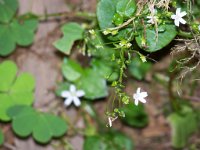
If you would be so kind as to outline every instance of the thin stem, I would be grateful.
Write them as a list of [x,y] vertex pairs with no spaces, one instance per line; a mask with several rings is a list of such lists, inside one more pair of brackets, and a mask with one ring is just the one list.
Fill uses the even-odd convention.
[[67,17],[74,18],[78,17],[76,18],[81,18],[87,20],[94,20],[96,17],[96,15],[92,13],[84,12],[62,12],[60,13],[56,13],[48,14],[40,15],[36,16],[38,17],[40,21],[44,21],[50,18],[59,17]]

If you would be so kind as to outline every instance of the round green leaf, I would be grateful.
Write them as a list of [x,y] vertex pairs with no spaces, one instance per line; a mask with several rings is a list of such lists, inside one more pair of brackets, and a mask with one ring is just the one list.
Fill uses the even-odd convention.
[[[148,52],[154,52],[159,50],[163,48],[169,44],[175,37],[177,34],[176,28],[175,25],[174,25],[167,24],[160,27],[164,29],[164,32],[158,32],[158,39],[156,36],[156,32],[154,28],[151,29],[147,28],[146,31],[144,31],[142,30],[136,38],[136,41],[140,48],[141,48]],[[146,37],[143,36],[146,35]]]
[[91,69],[85,69],[83,74],[82,77],[75,83],[78,85],[79,89],[84,90],[85,94],[85,96],[83,97],[90,99],[96,99],[106,97],[108,95],[106,81],[99,73]]
[[118,13],[122,16],[128,18],[132,17],[133,16],[135,11],[136,11],[136,4],[135,0],[121,0],[117,3],[116,8],[117,13]]
[[116,8],[117,2],[120,0],[102,0],[98,3],[97,8],[97,18],[99,23],[100,29],[104,29],[109,28],[114,26],[112,22],[114,15],[116,12]]
[[18,8],[18,1],[16,0],[0,0],[0,22],[2,22],[6,23],[10,21],[12,19],[16,12]]
[[143,105],[139,105],[137,106],[132,103],[129,104],[124,106],[121,110],[125,113],[125,117],[121,117],[122,122],[123,122],[128,125],[132,127],[142,128],[145,127],[148,123],[148,118],[147,114],[144,109]]
[[65,58],[63,63],[62,66],[62,72],[65,78],[70,81],[74,81],[80,78],[83,72],[83,70],[80,65],[80,64],[72,60]]

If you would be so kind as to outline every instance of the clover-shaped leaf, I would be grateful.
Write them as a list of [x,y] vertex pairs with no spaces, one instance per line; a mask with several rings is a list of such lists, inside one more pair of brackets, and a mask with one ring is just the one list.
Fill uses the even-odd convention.
[[0,128],[0,145],[2,145],[4,141],[4,137],[2,132]]
[[34,31],[36,30],[38,22],[36,19],[32,19],[24,20],[23,21],[14,19],[8,24],[0,24],[0,55],[4,56],[8,55],[12,52],[13,52],[16,47],[16,44],[22,46],[27,46],[31,44],[33,42],[34,38]]
[[33,108],[29,106],[17,105],[19,106],[15,106],[11,107],[8,111],[8,115],[12,118],[12,126],[13,130],[18,136],[22,137],[26,137],[31,135],[31,133],[33,137],[37,142],[44,143],[44,144],[48,142],[53,138],[57,138],[63,135],[67,130],[67,126],[66,122],[62,119],[52,114],[39,112],[33,109]]
[[132,127],[142,128],[146,126],[148,123],[148,118],[147,113],[146,113],[144,108],[143,105],[139,105],[137,106],[132,103],[129,104],[124,106],[121,110],[125,113],[125,117],[121,117],[120,119],[126,124]]
[[85,141],[84,144],[84,150],[90,150],[92,146],[93,150],[134,150],[134,146],[132,140],[130,138],[123,134],[118,132],[108,132],[108,133],[92,136],[88,136]]
[[163,30],[159,31],[157,36],[156,32],[154,28],[151,29],[149,28],[144,31],[143,29],[136,38],[136,41],[140,48],[141,48],[148,52],[154,52],[159,50],[163,48],[169,44],[175,37],[177,34],[176,28],[175,25],[168,24],[158,27]]
[[63,37],[60,39],[54,42],[54,46],[59,50],[64,53],[68,55],[70,54],[72,46],[73,46],[73,44],[76,40],[80,40],[83,39],[83,34],[84,30],[79,24],[71,22],[71,23],[66,24],[62,27]]
[[5,61],[1,64],[0,65],[0,98],[0,120],[7,121],[11,120],[10,119],[10,118],[6,113],[9,107],[20,104],[27,105],[31,105],[34,99],[33,91],[35,86],[35,81],[32,75],[27,73],[22,73],[17,76],[17,66],[11,61]]
[[0,22],[8,23],[13,17],[15,14],[18,8],[18,1],[16,0],[0,0]]

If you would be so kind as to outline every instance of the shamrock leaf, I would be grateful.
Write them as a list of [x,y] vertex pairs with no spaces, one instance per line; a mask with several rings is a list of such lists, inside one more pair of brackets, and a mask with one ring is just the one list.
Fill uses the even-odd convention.
[[17,105],[19,106],[15,106],[11,107],[8,111],[8,115],[12,118],[12,126],[13,130],[17,135],[22,137],[26,137],[32,134],[33,138],[38,142],[42,143],[46,143],[50,141],[51,139],[52,138],[56,138],[62,136],[67,130],[67,126],[65,122],[65,121],[58,117],[51,114],[38,112],[31,107],[20,105],[22,106]]
[[[175,25],[166,24],[159,27],[161,30],[161,28],[165,30],[160,31],[156,37],[156,32],[154,28],[150,29],[149,28],[144,31],[142,30],[136,38],[136,41],[140,48],[141,48],[148,52],[154,52],[159,50],[163,48],[169,44],[175,37],[177,34],[176,28]],[[144,36],[145,34],[145,38]]]
[[80,40],[84,38],[83,37],[84,30],[79,24],[75,23],[71,23],[73,22],[66,24],[62,27],[61,31],[62,29],[63,34],[64,34],[62,38],[56,41],[55,41],[53,45],[59,50],[64,53],[68,55],[70,54],[72,46],[73,46],[73,44],[76,40]]
[[16,0],[0,0],[0,22],[8,23],[13,17],[15,14],[18,8],[18,1]]
[[9,24],[0,24],[0,55],[4,56],[8,55],[12,52],[13,52],[16,47],[16,43],[17,44],[21,46],[26,46],[30,45],[33,41],[34,35],[34,31],[36,30],[38,22],[36,19],[32,19],[21,21],[13,19]]
[[122,117],[119,119],[123,120],[121,121],[128,125],[132,127],[142,128],[146,126],[148,123],[148,118],[147,114],[144,109],[144,106],[143,105],[139,105],[137,106],[132,103],[131,103],[127,105],[126,105],[121,109],[125,114],[126,117]]
[[4,137],[2,132],[0,128],[0,145],[2,145],[4,141]]
[[9,107],[13,106],[18,104],[31,105],[34,99],[33,91],[35,86],[35,82],[33,76],[27,73],[21,73],[20,75],[16,76],[17,74],[17,66],[11,61],[4,61],[0,66],[0,104],[1,102],[0,109],[0,120],[7,121],[11,120],[10,119],[10,118],[6,113]]
[[92,146],[93,150],[134,150],[134,148],[132,140],[130,138],[123,134],[118,132],[108,132],[108,133],[92,136],[88,136],[85,141],[84,144],[84,150],[90,150]]

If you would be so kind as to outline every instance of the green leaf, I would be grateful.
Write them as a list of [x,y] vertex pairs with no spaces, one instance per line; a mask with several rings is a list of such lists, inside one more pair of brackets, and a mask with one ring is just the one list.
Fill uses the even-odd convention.
[[132,127],[141,128],[145,127],[148,123],[148,118],[147,113],[146,113],[144,108],[143,105],[139,105],[137,106],[132,103],[129,104],[124,106],[121,110],[125,113],[125,117],[121,117],[122,122]]
[[62,27],[63,37],[60,39],[56,41],[55,41],[53,45],[59,50],[64,53],[68,55],[71,53],[71,49],[73,45],[76,40],[80,40],[84,38],[83,37],[84,30],[79,24],[75,23],[69,23],[67,24],[66,24]]
[[[163,48],[169,44],[175,37],[177,34],[176,28],[175,25],[165,24],[167,25],[163,25],[159,27],[164,29],[164,31],[162,32],[158,32],[158,39],[156,36],[156,32],[154,28],[151,29],[147,28],[146,31],[144,31],[142,30],[136,38],[136,41],[140,48],[141,48],[148,52],[154,52],[159,50]],[[144,36],[145,34],[145,38]]]
[[151,69],[152,65],[150,62],[142,62],[142,61],[138,55],[135,57],[134,57],[128,67],[130,74],[138,80],[142,80],[145,76],[147,72]]
[[50,141],[52,137],[53,138],[56,138],[62,136],[67,130],[67,126],[65,121],[58,117],[51,114],[38,112],[31,107],[27,106],[18,106],[20,105],[12,107],[8,110],[8,115],[13,119],[12,122],[12,126],[13,130],[17,135],[22,137],[26,137],[32,134],[34,139],[38,142],[42,143],[46,143]]
[[113,81],[118,79],[118,69],[114,62],[107,61],[102,59],[92,59],[91,63],[93,70],[94,70],[99,73],[102,77],[107,78],[108,78],[108,81]]
[[38,23],[39,22],[35,19],[29,19],[31,20],[26,20],[22,21],[14,20],[8,24],[0,24],[0,55],[5,56],[9,55],[11,53],[15,50],[17,44],[21,46],[27,46],[31,44],[33,42],[34,38],[34,31],[36,30]]
[[181,113],[172,113],[168,118],[168,120],[170,124],[172,132],[172,141],[173,147],[178,148],[184,148],[187,143],[187,141],[191,134],[197,130],[198,129],[197,114],[190,108],[185,106]]
[[8,23],[13,17],[15,15],[18,8],[18,1],[16,0],[0,0],[0,22]]
[[113,23],[112,22],[114,15],[116,12],[116,6],[119,0],[102,0],[98,3],[97,8],[97,18],[99,23],[100,29],[104,29],[112,27],[114,27]]
[[16,105],[31,105],[34,99],[34,95],[33,92],[35,85],[35,81],[32,75],[27,73],[21,73],[20,75],[16,76],[17,72],[17,66],[11,61],[5,61],[1,64],[0,65],[0,83],[1,81],[0,88],[0,104],[1,102],[0,109],[0,120],[7,121],[11,120],[10,119],[10,118],[6,113],[9,107]]
[[121,133],[117,132],[109,132],[107,133],[94,136],[91,136],[87,137],[84,143],[84,150],[91,150],[91,146],[93,149],[94,150],[134,150],[133,142],[132,142],[130,138]]
[[134,38],[134,33],[132,28],[126,28],[119,30],[117,34],[115,35],[108,35],[108,39],[114,41],[120,41],[126,39],[126,41],[132,41]]
[[83,72],[83,70],[79,63],[78,63],[73,60],[65,58],[63,63],[62,66],[62,72],[65,78],[70,81],[75,81],[80,78]]
[[4,141],[4,137],[2,132],[0,128],[0,147],[2,145]]
[[79,89],[84,90],[85,94],[85,96],[83,97],[90,99],[96,99],[106,97],[108,95],[106,81],[99,73],[91,69],[85,69],[83,74],[82,76],[76,83],[79,88]]
[[128,18],[132,17],[133,16],[135,11],[136,11],[136,4],[135,0],[121,0],[117,3],[116,8],[117,13],[118,13],[122,16]]

